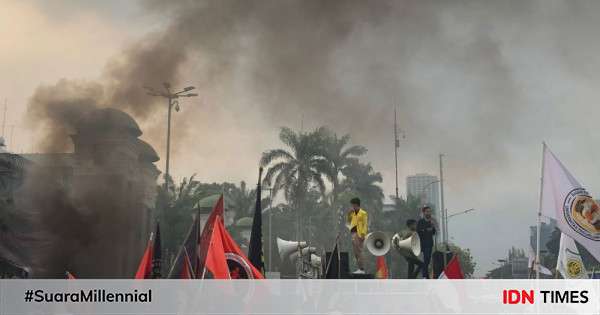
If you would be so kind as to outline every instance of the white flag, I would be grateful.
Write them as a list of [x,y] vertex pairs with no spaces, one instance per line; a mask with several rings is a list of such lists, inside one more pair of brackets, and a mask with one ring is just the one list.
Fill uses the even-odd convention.
[[535,263],[536,255],[534,252],[533,248],[530,246],[529,250],[528,265],[533,271],[537,271],[537,267],[539,266],[540,268],[540,273],[545,275],[552,276],[552,272],[546,267],[541,264],[537,264]]
[[557,269],[565,279],[587,279],[588,277],[587,272],[575,243],[573,239],[566,234],[562,233],[561,235],[559,253],[557,263]]
[[600,208],[596,202],[563,165],[549,149],[544,143],[542,194],[541,214],[555,220],[559,229],[585,248],[598,260],[600,260]]

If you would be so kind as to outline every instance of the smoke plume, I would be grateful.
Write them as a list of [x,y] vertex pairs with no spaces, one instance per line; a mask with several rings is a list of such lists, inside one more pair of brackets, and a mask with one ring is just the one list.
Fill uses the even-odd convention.
[[[400,125],[409,135],[401,150],[401,164],[412,172],[430,163],[441,151],[452,157],[455,191],[470,184],[478,187],[485,176],[498,180],[506,168],[518,158],[514,153],[539,141],[550,127],[567,125],[561,116],[551,116],[546,112],[566,113],[557,102],[572,86],[555,83],[553,73],[575,80],[588,80],[600,66],[600,62],[588,54],[600,48],[592,39],[597,25],[598,3],[531,1],[478,2],[474,1],[259,1],[168,1],[154,0],[140,3],[149,13],[170,18],[167,26],[130,44],[119,54],[108,60],[102,76],[95,82],[83,82],[70,79],[37,88],[28,105],[30,123],[42,130],[40,139],[44,152],[63,152],[69,147],[69,135],[75,121],[93,107],[115,107],[130,113],[141,123],[145,138],[162,153],[164,149],[165,101],[146,95],[143,86],[161,87],[164,81],[180,87],[187,82],[198,87],[199,101],[186,100],[182,107],[186,114],[175,116],[173,149],[183,165],[194,164],[200,169],[209,168],[225,177],[239,174],[241,170],[225,167],[233,162],[253,173],[259,154],[271,145],[277,127],[310,128],[325,125],[340,133],[351,133],[354,142],[367,145],[374,168],[383,169],[384,178],[391,173],[393,110],[397,105]],[[595,125],[590,116],[580,118],[579,125]],[[529,197],[520,195],[515,197],[520,208]],[[459,200],[472,202],[477,192]],[[506,188],[522,180],[505,182]],[[521,170],[518,175],[530,175],[528,170]],[[573,131],[564,126],[565,135]],[[531,94],[537,88],[543,93]]]

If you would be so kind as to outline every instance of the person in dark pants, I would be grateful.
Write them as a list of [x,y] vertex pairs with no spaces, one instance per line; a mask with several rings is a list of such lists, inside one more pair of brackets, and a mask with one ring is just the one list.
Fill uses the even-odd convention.
[[[407,279],[416,279],[417,276],[421,271],[423,267],[423,262],[416,256],[410,251],[402,251],[402,256],[406,259],[408,267],[407,272]],[[401,240],[405,240],[413,236],[417,231],[417,221],[413,219],[406,220],[406,230],[401,233],[400,238]]]
[[422,217],[417,223],[417,232],[420,238],[421,245],[421,249],[423,254],[423,258],[422,273],[424,279],[429,279],[429,266],[434,245],[434,236],[436,233],[436,228],[437,224],[435,220],[432,215],[432,210],[428,205],[422,208]]

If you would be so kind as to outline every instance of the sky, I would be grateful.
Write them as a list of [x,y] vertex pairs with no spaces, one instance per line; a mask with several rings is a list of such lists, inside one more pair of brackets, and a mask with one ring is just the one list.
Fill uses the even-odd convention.
[[[181,111],[173,115],[172,172],[177,179],[195,174],[202,181],[254,182],[261,153],[280,146],[277,135],[281,126],[307,131],[325,125],[340,134],[350,133],[354,142],[370,149],[364,159],[383,174],[385,195],[394,193],[393,110],[397,107],[400,128],[406,133],[399,150],[400,191],[405,192],[405,177],[418,173],[438,174],[438,154],[444,153],[445,199],[449,214],[472,208],[476,211],[449,219],[449,235],[460,246],[470,248],[478,264],[477,275],[482,275],[513,246],[528,249],[529,226],[535,224],[539,190],[542,144],[544,140],[591,194],[600,195],[599,134],[595,131],[600,110],[596,103],[600,71],[600,43],[596,35],[600,3],[588,1],[382,1],[378,2],[346,1],[264,1],[251,3],[242,1],[30,1],[0,0],[0,100],[7,103],[7,128],[2,128],[10,150],[17,152],[68,151],[69,147],[47,147],[55,122],[39,116],[48,103],[42,96],[67,94],[79,97],[73,86],[100,94],[94,105],[118,107],[135,116],[144,132],[143,138],[164,155],[166,104],[143,94],[142,85],[157,86],[166,79],[178,86],[196,85],[199,97],[181,100]],[[163,159],[156,164],[164,170]]]

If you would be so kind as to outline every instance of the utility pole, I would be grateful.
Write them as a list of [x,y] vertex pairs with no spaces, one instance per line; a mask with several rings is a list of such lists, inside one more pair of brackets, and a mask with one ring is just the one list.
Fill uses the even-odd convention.
[[4,111],[2,127],[2,136],[4,139],[5,135],[6,120],[7,112],[7,100],[5,97]]
[[442,221],[441,223],[442,233],[442,243],[446,244],[447,240],[447,236],[446,217],[446,211],[444,203],[444,189],[443,166],[443,160],[444,154],[439,154],[439,162],[440,184],[440,213]]
[[164,89],[163,91],[158,91],[150,87],[144,87],[147,91],[147,95],[163,97],[167,99],[168,114],[167,121],[167,142],[166,155],[165,178],[165,189],[169,188],[168,187],[168,183],[170,174],[170,147],[171,125],[171,120],[172,112],[173,106],[177,112],[179,110],[179,103],[178,99],[181,97],[193,97],[198,96],[198,94],[192,93],[182,94],[190,91],[196,88],[192,86],[185,87],[183,90],[175,93],[171,92],[171,85],[166,82],[162,84]]
[[395,142],[394,146],[395,160],[395,193],[396,201],[397,203],[399,199],[398,178],[398,153],[399,143],[397,125],[397,105],[394,109],[394,136]]
[[400,134],[401,132],[403,140],[405,138],[405,134],[401,130],[399,131],[397,123],[397,106],[395,106],[394,109],[394,139],[395,173],[395,196],[396,200],[394,201],[398,202],[399,198],[398,177],[398,151],[400,144],[399,132]]

